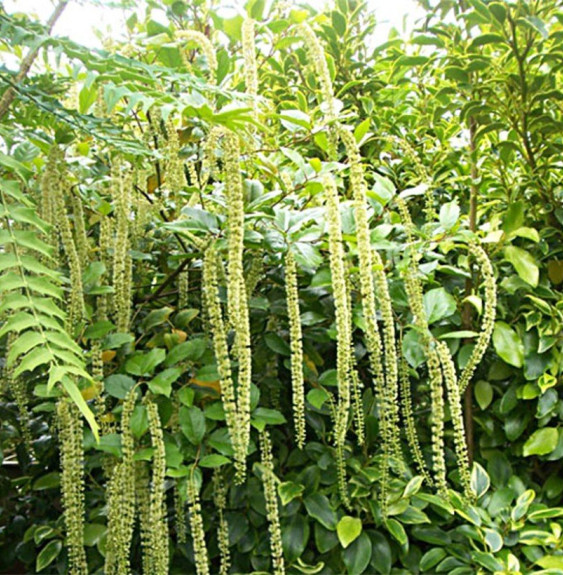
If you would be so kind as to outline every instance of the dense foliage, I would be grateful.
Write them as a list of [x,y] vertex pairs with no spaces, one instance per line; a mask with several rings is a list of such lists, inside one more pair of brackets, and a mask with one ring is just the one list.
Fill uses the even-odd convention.
[[[377,16],[358,0],[338,0],[327,6],[249,0],[241,14],[227,17],[216,0],[147,0],[127,19],[127,32],[96,51],[51,34],[50,27],[0,9],[0,47],[7,56],[0,78],[0,347],[3,364],[0,409],[0,571],[8,573],[135,573],[476,574],[563,573],[563,399],[562,395],[563,169],[562,108],[563,12],[557,0],[419,0],[427,15],[407,40],[394,32],[382,46],[374,42]],[[68,2],[62,0],[54,11],[54,21]]]

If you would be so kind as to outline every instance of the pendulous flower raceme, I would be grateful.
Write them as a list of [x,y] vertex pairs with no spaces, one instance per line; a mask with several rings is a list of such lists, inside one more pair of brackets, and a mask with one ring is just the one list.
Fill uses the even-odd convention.
[[483,277],[483,282],[485,294],[484,301],[484,310],[481,330],[474,348],[459,379],[459,384],[460,392],[463,393],[470,381],[478,365],[486,351],[492,335],[494,328],[496,313],[497,298],[496,293],[496,285],[493,268],[490,260],[483,248],[478,245],[476,241],[470,241],[467,245],[467,249],[474,258]]
[[202,287],[205,307],[209,322],[217,365],[217,370],[220,378],[222,403],[224,408],[227,425],[233,446],[235,459],[235,464],[239,481],[243,481],[246,471],[246,458],[247,448],[242,444],[241,429],[242,425],[250,424],[250,410],[241,413],[237,405],[235,390],[229,353],[226,328],[223,317],[218,291],[217,269],[219,264],[219,256],[214,245],[210,245],[204,254]]
[[61,467],[61,487],[67,545],[69,560],[69,575],[86,575],[88,571],[87,561],[84,546],[84,520],[85,510],[84,503],[83,420],[77,408],[63,399],[57,403],[57,422],[59,438]]
[[121,418],[122,461],[114,467],[112,476],[107,487],[108,505],[108,533],[105,571],[106,575],[126,575],[131,572],[130,557],[130,550],[135,518],[135,473],[134,450],[134,439],[131,429],[131,420],[137,396],[137,390],[135,386],[130,390],[123,403]]
[[189,508],[189,516],[192,538],[195,562],[197,575],[210,575],[208,552],[205,539],[205,534],[202,516],[202,512],[198,489],[193,473],[193,468],[187,480],[187,497]]
[[[198,45],[205,57],[209,73],[209,82],[212,86],[216,83],[217,73],[217,59],[215,50],[209,38],[203,33],[193,30],[182,30],[175,33],[176,38],[183,41],[184,45],[191,43]],[[180,53],[185,66],[188,70],[192,68],[186,53],[188,51],[184,48]]]
[[342,229],[337,186],[332,176],[324,176],[323,185],[325,191],[329,245],[329,258],[336,318],[337,346],[338,405],[335,426],[335,438],[337,446],[343,445],[347,429],[352,385],[351,376],[352,365],[351,354],[352,349],[351,320],[346,280],[345,258],[342,235]]
[[266,512],[269,526],[271,555],[273,564],[272,569],[273,575],[285,575],[285,565],[283,553],[282,537],[279,514],[277,489],[276,484],[277,479],[274,472],[272,449],[271,440],[268,431],[265,430],[260,433],[260,444],[261,462],[263,467],[262,474],[262,479],[264,487],[264,494],[266,502]]
[[299,296],[296,263],[290,247],[285,258],[285,285],[287,308],[288,313],[291,355],[292,400],[296,442],[301,450],[304,446],[306,437],[305,420],[305,396],[303,366],[303,350],[302,333],[299,304]]

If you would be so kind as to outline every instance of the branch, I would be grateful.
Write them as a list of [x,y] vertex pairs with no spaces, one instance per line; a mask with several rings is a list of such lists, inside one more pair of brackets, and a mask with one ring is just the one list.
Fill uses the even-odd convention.
[[[29,72],[39,52],[40,46],[37,47],[29,51],[23,59],[18,73],[15,78],[15,84],[18,85],[23,81]],[[0,120],[4,117],[16,96],[16,90],[13,85],[7,88],[0,100]],[[68,4],[69,0],[61,0],[47,22],[47,34],[50,35],[55,24]]]

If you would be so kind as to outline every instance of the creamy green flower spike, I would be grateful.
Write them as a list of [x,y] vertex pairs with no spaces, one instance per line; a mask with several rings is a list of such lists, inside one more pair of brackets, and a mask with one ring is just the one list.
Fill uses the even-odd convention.
[[304,446],[306,436],[305,421],[305,399],[303,365],[303,348],[302,335],[296,262],[292,252],[288,249],[285,260],[285,290],[288,315],[291,353],[291,369],[293,413],[296,439],[297,446],[302,450]]
[[84,317],[85,309],[82,280],[82,267],[79,255],[74,240],[69,218],[67,216],[67,211],[65,199],[67,180],[66,165],[64,161],[64,153],[59,149],[55,147],[51,150],[53,154],[53,179],[48,178],[45,184],[52,186],[44,193],[50,193],[52,205],[54,222],[58,229],[64,253],[69,266],[71,287],[68,320],[69,329],[72,332],[76,326]]
[[266,503],[266,512],[269,526],[270,540],[270,546],[272,561],[272,569],[273,575],[285,575],[285,567],[278,505],[277,482],[274,472],[272,449],[270,437],[268,432],[265,430],[260,433],[260,444],[261,462],[263,467],[262,472],[262,478]]
[[161,424],[157,404],[147,400],[146,405],[151,441],[154,450],[152,466],[152,479],[150,493],[150,507],[149,512],[151,529],[150,527],[151,573],[169,573],[169,557],[168,534],[166,515],[164,486],[165,482],[166,464],[165,449]]
[[460,478],[466,497],[472,498],[470,466],[466,441],[461,398],[454,364],[448,347],[444,341],[436,341],[436,348],[442,367],[443,375],[448,397],[448,401],[454,432],[454,442],[458,468]]
[[105,574],[127,575],[131,572],[130,557],[130,552],[135,516],[135,474],[134,451],[134,439],[131,429],[131,418],[135,406],[137,390],[133,387],[123,402],[121,422],[122,460],[115,466],[107,489],[108,497],[108,533],[105,568]]
[[332,176],[325,176],[322,183],[325,191],[329,245],[329,256],[336,319],[337,341],[338,405],[335,434],[336,445],[340,446],[344,444],[348,421],[348,416],[350,408],[351,380],[351,352],[352,348],[351,327],[351,319],[346,281],[345,256],[343,247],[342,228],[337,187]]
[[[209,82],[212,86],[216,84],[217,72],[217,59],[215,50],[211,42],[203,33],[193,30],[183,30],[181,31],[176,31],[175,34],[176,38],[183,41],[184,46],[190,42],[199,46],[207,62],[209,73]],[[185,47],[180,53],[185,66],[188,70],[191,69],[191,65],[187,57]]]
[[310,62],[314,69],[316,77],[320,87],[320,100],[326,107],[325,116],[328,124],[334,122],[337,118],[337,114],[331,75],[330,74],[324,50],[317,36],[308,24],[302,23],[299,27],[299,33],[303,38],[306,50],[307,50]]
[[114,246],[113,269],[113,274],[115,321],[118,331],[124,333],[129,331],[131,308],[131,285],[132,263],[130,254],[129,221],[131,178],[129,174],[125,175],[119,171],[120,167],[117,166],[113,184],[113,193],[115,201],[116,225],[116,230]]
[[81,262],[86,266],[89,262],[89,248],[83,209],[82,200],[77,193],[71,193],[70,198],[72,207],[74,228],[74,235],[76,248]]
[[151,545],[151,533],[152,527],[150,513],[150,485],[149,468],[147,463],[143,461],[138,461],[135,466],[135,500],[139,525],[142,553],[142,573],[151,573],[153,559]]
[[231,564],[229,533],[229,527],[226,519],[224,513],[226,507],[227,495],[227,490],[221,470],[218,468],[214,470],[212,479],[213,483],[213,499],[218,515],[219,523],[217,527],[217,541],[220,554],[220,564],[219,575],[228,575]]
[[418,469],[418,473],[422,475],[429,486],[433,486],[434,482],[429,472],[423,455],[417,430],[413,411],[411,387],[408,371],[408,364],[403,358],[400,363],[399,372],[400,391],[402,412],[402,416],[405,426],[405,430],[408,444],[415,463]]
[[472,353],[459,379],[459,383],[460,393],[464,391],[469,383],[474,373],[476,368],[486,351],[493,332],[496,314],[497,295],[496,294],[496,284],[492,265],[486,253],[475,241],[470,241],[466,247],[475,260],[483,277],[483,282],[485,294],[484,301],[484,310],[481,331],[478,338]]
[[168,117],[166,124],[166,145],[165,182],[172,196],[179,199],[178,195],[186,183],[184,168],[184,163],[180,157],[180,144],[177,129],[171,117]]
[[[246,448],[242,445],[240,432],[241,428],[240,415],[237,406],[227,339],[227,333],[223,318],[218,292],[218,281],[217,277],[218,255],[215,246],[211,245],[205,252],[203,268],[203,291],[205,308],[208,318],[221,385],[221,396],[228,428],[235,455],[235,466],[237,470],[238,481],[243,482],[246,471]],[[249,423],[250,417],[249,412],[242,415]]]
[[189,516],[192,538],[196,571],[197,575],[210,575],[209,562],[202,516],[202,511],[200,502],[198,489],[194,479],[193,472],[188,476],[187,487],[187,497],[189,508]]
[[57,405],[57,420],[60,450],[62,503],[64,511],[64,519],[69,562],[69,575],[86,575],[88,571],[87,561],[84,546],[84,521],[85,509],[84,505],[83,428],[83,420],[77,408],[61,398]]
[[397,197],[396,201],[408,241],[405,253],[405,261],[402,273],[407,296],[413,317],[413,322],[422,338],[427,357],[428,379],[430,388],[431,408],[432,446],[434,481],[440,493],[446,493],[447,489],[444,437],[444,410],[443,381],[439,358],[428,323],[423,301],[423,291],[419,276],[418,261],[419,257],[414,245],[414,226],[407,206],[402,198]]
[[258,93],[258,81],[256,57],[255,38],[255,21],[250,18],[245,18],[242,25],[242,44],[244,63],[244,72],[246,84],[246,94],[256,97]]

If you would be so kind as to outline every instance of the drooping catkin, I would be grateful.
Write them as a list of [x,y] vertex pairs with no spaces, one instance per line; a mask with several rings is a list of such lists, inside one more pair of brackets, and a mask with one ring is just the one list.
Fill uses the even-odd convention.
[[165,152],[166,156],[165,169],[165,181],[172,198],[178,203],[179,193],[183,188],[186,183],[184,171],[184,165],[180,155],[180,143],[176,127],[172,118],[169,116],[165,124],[166,132],[166,148]]
[[156,403],[147,400],[146,407],[152,446],[154,450],[153,454],[152,475],[150,494],[150,506],[149,513],[151,529],[150,534],[150,557],[151,573],[169,573],[169,558],[168,531],[166,518],[165,495],[165,483],[166,461],[163,433]]
[[408,371],[408,363],[403,358],[400,363],[399,372],[402,417],[404,422],[407,440],[413,459],[417,467],[418,473],[423,476],[429,486],[433,486],[434,482],[428,470],[422,451],[414,416],[412,399],[411,386]]
[[114,175],[113,190],[115,203],[116,225],[116,230],[114,248],[113,269],[114,302],[116,325],[119,332],[128,332],[129,328],[131,309],[131,274],[132,262],[130,254],[129,222],[131,178],[129,174],[126,175],[120,172],[118,167]]
[[217,528],[217,541],[220,554],[220,562],[219,575],[228,575],[231,563],[229,535],[229,526],[224,514],[227,498],[227,490],[221,470],[218,468],[214,470],[212,479],[213,483],[213,498],[219,521]]
[[396,201],[408,241],[405,253],[405,260],[402,271],[402,275],[407,296],[413,317],[413,322],[422,339],[427,358],[428,379],[430,389],[431,411],[432,448],[434,480],[439,491],[445,493],[447,489],[444,444],[444,410],[443,381],[440,360],[435,347],[424,307],[422,286],[419,277],[418,256],[414,244],[413,224],[405,201],[397,196]]
[[[183,41],[184,45],[191,42],[197,45],[201,50],[206,60],[209,73],[209,85],[216,85],[218,63],[215,50],[211,42],[203,33],[193,30],[182,30],[175,33],[176,37]],[[186,49],[179,50],[185,66],[188,70],[192,68],[186,54],[186,50]]]
[[61,398],[57,405],[57,421],[59,440],[61,471],[61,488],[66,538],[69,560],[69,575],[84,575],[88,574],[88,568],[84,546],[84,516],[85,512],[84,489],[83,420],[77,408]]
[[383,331],[385,378],[385,387],[383,399],[383,408],[386,412],[389,429],[389,439],[391,443],[389,447],[389,454],[395,457],[398,461],[402,460],[399,433],[399,411],[398,400],[399,396],[398,369],[398,360],[396,350],[395,321],[393,316],[392,301],[390,296],[388,283],[383,262],[380,255],[376,250],[372,250],[373,261],[375,265],[374,274],[377,299],[382,318]]
[[467,246],[468,250],[475,260],[483,277],[483,281],[485,294],[484,301],[484,313],[483,313],[481,330],[474,348],[469,359],[466,364],[459,379],[459,383],[460,393],[464,392],[472,377],[476,368],[486,351],[492,335],[494,327],[496,312],[496,285],[493,268],[490,260],[485,251],[474,241],[470,241]]
[[194,557],[197,575],[210,575],[208,552],[205,539],[205,534],[198,488],[194,479],[192,470],[187,481],[187,497],[189,509],[189,519],[193,545]]
[[[353,332],[353,325],[350,326],[351,331],[350,369],[351,385],[352,401],[352,408],[354,423],[356,431],[358,445],[364,445],[365,439],[365,421],[362,397],[363,382],[361,380],[358,372],[355,351],[352,334]],[[348,307],[350,315],[352,321],[353,310],[352,295],[353,290],[352,277],[349,265],[347,270],[346,285],[348,300]]]
[[55,191],[59,184],[60,179],[59,172],[59,165],[61,154],[60,149],[56,146],[52,146],[49,151],[42,175],[41,180],[41,192],[39,206],[39,215],[44,221],[52,225],[56,224]]
[[327,176],[322,179],[325,192],[327,212],[327,222],[329,242],[329,257],[335,310],[337,339],[338,408],[336,421],[335,438],[337,446],[344,444],[348,421],[348,417],[350,406],[351,378],[351,352],[352,348],[351,331],[351,320],[346,280],[345,258],[342,235],[342,227],[339,206],[338,191],[334,180],[331,176]]
[[215,246],[211,245],[205,252],[203,268],[203,294],[209,325],[212,335],[213,344],[217,365],[217,370],[220,378],[222,402],[224,408],[227,425],[233,447],[236,467],[240,478],[244,477],[246,465],[246,450],[243,450],[240,442],[238,413],[227,340],[227,334],[218,293],[218,283],[217,274],[218,256]]
[[465,437],[465,431],[461,398],[454,364],[448,347],[444,341],[436,341],[436,348],[442,367],[443,375],[448,397],[448,401],[454,434],[454,443],[458,469],[462,486],[465,494],[468,498],[472,498],[471,481],[471,477],[468,453]]
[[245,284],[247,297],[249,301],[257,286],[265,274],[264,273],[264,262],[262,252],[257,254],[254,254],[251,260],[250,268],[245,275]]
[[285,259],[285,287],[289,327],[291,355],[290,361],[291,365],[292,395],[293,413],[296,441],[298,448],[303,450],[306,437],[305,420],[305,395],[303,365],[303,346],[302,335],[296,262],[291,249],[288,249]]
[[179,273],[177,282],[178,288],[178,310],[185,310],[188,306],[189,282],[189,267],[187,266]]
[[242,25],[242,45],[244,64],[244,73],[246,85],[246,94],[256,97],[258,93],[258,79],[256,58],[255,37],[255,21],[250,18],[245,18]]
[[108,533],[106,553],[105,571],[106,575],[127,575],[131,572],[130,557],[130,550],[135,518],[135,473],[134,450],[134,439],[131,428],[131,420],[137,397],[137,391],[135,387],[130,390],[123,403],[121,418],[121,431],[122,461],[115,466],[107,488],[108,508]]
[[407,159],[411,162],[412,168],[422,185],[426,187],[425,194],[425,205],[424,210],[427,222],[436,218],[436,212],[434,206],[434,201],[432,190],[432,178],[428,170],[417,155],[416,151],[408,141],[404,138],[392,134],[390,135],[381,135],[376,138],[389,142],[400,147]]
[[[308,58],[315,71],[315,76],[319,84],[320,90],[320,96],[319,101],[325,108],[325,116],[326,122],[330,125],[336,121],[338,116],[336,108],[333,85],[324,50],[317,36],[308,24],[304,23],[299,26],[299,32],[303,38],[305,47],[308,53]],[[336,145],[335,138],[329,134],[330,154],[331,157],[334,153]]]
[[53,213],[69,268],[71,289],[69,306],[68,321],[69,331],[73,331],[77,324],[84,316],[85,311],[82,280],[82,267],[79,255],[74,240],[69,218],[67,216],[67,210],[65,201],[67,178],[63,152],[56,147],[54,152],[56,165],[55,173],[59,179],[51,187]]
[[152,551],[150,547],[151,543],[151,531],[152,529],[150,511],[150,485],[149,468],[147,463],[143,461],[137,461],[135,467],[135,501],[139,526],[142,554],[142,573],[152,573]]
[[277,479],[274,473],[272,447],[269,432],[265,430],[260,433],[260,443],[261,461],[263,468],[262,473],[262,477],[270,538],[270,546],[272,562],[272,571],[274,575],[285,575],[285,566],[283,554],[282,538],[279,514],[277,489],[276,486]]
[[[354,204],[359,271],[360,289],[365,325],[364,337],[378,401],[383,457],[381,485],[381,497],[382,511],[386,513],[386,493],[391,456],[400,457],[397,403],[398,399],[398,386],[397,363],[395,348],[395,331],[392,310],[392,306],[382,261],[378,253],[372,249],[371,244],[366,192],[367,189],[360,151],[353,134],[342,126],[337,126],[338,134],[344,145],[348,156],[350,173],[349,182]],[[374,272],[377,289],[377,297],[382,311],[385,349],[382,344],[376,312],[376,291],[374,285]]]
[[[21,377],[14,377],[14,367],[6,361],[3,371],[3,383],[6,387],[5,390],[11,393],[16,403],[18,410],[19,417],[18,422],[21,435],[27,451],[31,456],[34,452],[32,441],[33,441],[30,428],[30,422],[31,416],[29,408],[29,398],[26,386],[26,380]],[[6,348],[6,359],[10,354],[10,350],[16,338],[15,332],[10,332],[7,337]]]
[[89,262],[89,248],[85,222],[85,219],[81,196],[77,193],[70,193],[70,197],[73,213],[74,233],[75,243],[80,260],[85,267]]
[[240,145],[238,136],[229,131],[225,131],[222,146],[223,152],[224,176],[228,209],[227,221],[228,231],[227,284],[227,309],[229,321],[235,336],[233,350],[238,360],[237,410],[239,417],[239,435],[241,451],[247,452],[250,435],[250,397],[252,374],[252,362],[249,311],[243,265],[244,245],[244,192],[240,166]]

